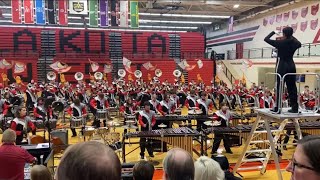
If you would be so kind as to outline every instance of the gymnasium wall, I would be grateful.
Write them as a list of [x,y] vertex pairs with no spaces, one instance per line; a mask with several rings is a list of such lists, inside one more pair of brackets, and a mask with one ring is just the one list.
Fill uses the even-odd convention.
[[[284,7],[272,9],[262,14],[258,14],[253,17],[245,19],[239,22],[235,22],[233,32],[228,32],[226,28],[218,31],[213,31],[211,30],[207,31],[206,38],[207,48],[210,48],[217,53],[225,53],[227,58],[227,51],[233,50],[237,50],[236,44],[240,44],[243,43],[243,49],[256,49],[267,47],[272,47],[264,42],[264,38],[272,31],[281,30],[287,26],[291,26],[295,31],[294,36],[303,43],[320,43],[320,23],[319,1],[302,1]],[[254,50],[251,53],[251,58],[261,55],[261,51],[256,51],[257,55],[256,55]],[[304,52],[300,52],[300,55],[306,54],[309,48],[304,48]],[[311,48],[317,48],[319,53],[320,51],[319,46]],[[271,51],[269,53],[271,58]],[[273,38],[277,37],[276,34]],[[230,57],[231,59],[236,57]]]
[[[153,65],[162,70],[163,74],[161,80],[167,79],[172,82],[174,78],[172,73],[177,67],[174,58],[182,59],[186,59],[190,65],[196,64],[196,59],[202,59],[204,65],[202,69],[195,68],[194,70],[187,72],[188,80],[196,80],[198,73],[206,83],[210,83],[213,76],[213,61],[204,58],[205,40],[203,35],[195,32],[179,33],[157,32],[140,32],[97,30],[46,28],[38,28],[34,27],[30,28],[10,27],[0,29],[0,59],[4,58],[10,62],[13,60],[27,63],[27,71],[16,75],[21,75],[24,81],[37,80],[39,76],[37,72],[37,66],[45,66],[43,64],[39,65],[39,59],[44,59],[44,55],[48,52],[52,53],[53,57],[46,57],[48,64],[56,61],[60,61],[72,66],[71,70],[65,74],[67,80],[73,81],[75,72],[84,72],[86,81],[89,79],[90,65],[88,59],[101,65],[99,71],[103,71],[103,64],[109,63],[113,65],[115,69],[123,68],[122,63],[122,57],[125,57],[132,61],[131,67],[133,71],[139,68],[143,73],[143,79],[147,80],[147,74],[150,73],[153,78],[155,72],[147,72],[142,66],[143,63],[150,61]],[[10,79],[13,80],[12,70],[1,70],[8,73]],[[108,79],[116,78],[108,73]],[[49,35],[45,34],[49,31]]]

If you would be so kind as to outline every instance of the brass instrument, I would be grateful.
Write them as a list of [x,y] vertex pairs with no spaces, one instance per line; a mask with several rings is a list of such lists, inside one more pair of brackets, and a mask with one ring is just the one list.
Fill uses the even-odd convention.
[[54,81],[56,78],[56,73],[52,71],[51,71],[47,73],[47,79],[50,81]]
[[78,81],[79,81],[83,80],[84,76],[83,73],[79,72],[77,72],[76,74],[75,72],[74,78]]

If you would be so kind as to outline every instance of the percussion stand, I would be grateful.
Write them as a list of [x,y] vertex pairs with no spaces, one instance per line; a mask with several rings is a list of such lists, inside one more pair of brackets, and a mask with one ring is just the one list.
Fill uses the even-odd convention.
[[[47,120],[45,123],[45,128],[43,129],[47,128],[48,130],[48,135],[49,141],[48,139],[49,147],[50,150],[51,146],[51,133],[50,120]],[[45,140],[45,136],[44,134],[44,138]],[[44,132],[46,132],[45,129]]]

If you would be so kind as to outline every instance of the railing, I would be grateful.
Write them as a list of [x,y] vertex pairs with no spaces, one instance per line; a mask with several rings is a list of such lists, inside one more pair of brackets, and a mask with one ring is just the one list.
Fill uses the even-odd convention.
[[[273,53],[275,49],[276,48],[269,47],[265,47],[263,48],[257,48],[249,49],[245,49],[241,52],[236,52],[236,50],[231,50],[227,51],[227,58],[228,60],[241,59],[258,59],[269,58],[273,58]],[[305,43],[307,44],[303,44],[302,47],[297,50],[294,55],[295,58],[302,58],[307,57],[320,56],[320,43]]]
[[224,66],[223,67],[223,71],[226,76],[229,80],[232,85],[234,83],[236,79],[229,70],[223,61],[220,62],[222,62]]

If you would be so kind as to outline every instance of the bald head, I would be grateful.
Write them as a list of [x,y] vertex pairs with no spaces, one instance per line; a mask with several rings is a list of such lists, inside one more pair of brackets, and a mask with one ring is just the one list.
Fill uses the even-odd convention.
[[8,129],[4,131],[2,137],[2,143],[15,143],[16,141],[16,132],[11,129]]
[[72,146],[68,148],[64,154],[58,167],[57,176],[57,180],[75,180],[79,179],[84,180],[89,180],[93,179],[98,180],[120,180],[121,176],[121,167],[119,159],[112,149],[103,144],[98,142],[91,141],[89,142],[79,143]]
[[194,164],[191,154],[186,151],[182,149],[178,148],[174,148],[169,151],[163,162],[164,173],[164,177],[162,177],[166,180],[193,180],[194,178]]

